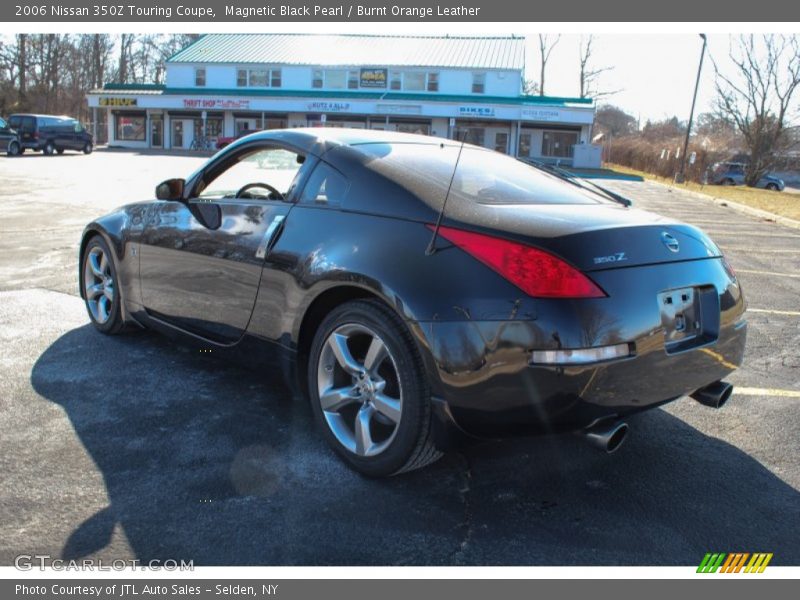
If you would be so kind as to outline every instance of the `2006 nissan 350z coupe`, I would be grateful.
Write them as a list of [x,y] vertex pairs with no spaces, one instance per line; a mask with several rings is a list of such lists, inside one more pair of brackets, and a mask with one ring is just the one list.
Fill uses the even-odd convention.
[[86,226],[80,248],[80,290],[95,328],[110,335],[134,324],[181,337],[286,380],[309,397],[314,417],[332,448],[354,469],[371,476],[390,475],[427,465],[458,438],[579,430],[605,451],[613,451],[626,436],[625,416],[687,395],[716,408],[730,397],[732,386],[720,381],[742,362],[746,338],[745,303],[737,278],[717,246],[698,228],[630,207],[625,198],[583,181],[569,181],[552,168],[528,164],[486,149],[437,138],[365,130],[297,129],[259,132],[234,142],[187,179],[169,179],[156,188],[158,200],[128,205]]

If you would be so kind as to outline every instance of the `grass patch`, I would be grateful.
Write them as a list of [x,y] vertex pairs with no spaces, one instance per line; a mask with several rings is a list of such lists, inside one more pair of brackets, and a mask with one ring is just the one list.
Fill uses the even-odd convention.
[[688,182],[684,184],[676,184],[670,179],[615,164],[607,165],[618,172],[640,176],[646,179],[659,182],[677,189],[682,189],[702,193],[715,198],[732,201],[800,221],[800,194],[785,192],[775,192],[757,188],[751,188],[744,186],[733,186],[703,185],[692,182]]

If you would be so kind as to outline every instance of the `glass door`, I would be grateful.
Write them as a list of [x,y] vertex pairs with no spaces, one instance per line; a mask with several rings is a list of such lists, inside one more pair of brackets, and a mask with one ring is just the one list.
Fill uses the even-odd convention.
[[157,147],[159,148],[163,146],[163,121],[161,115],[151,115],[151,147]]

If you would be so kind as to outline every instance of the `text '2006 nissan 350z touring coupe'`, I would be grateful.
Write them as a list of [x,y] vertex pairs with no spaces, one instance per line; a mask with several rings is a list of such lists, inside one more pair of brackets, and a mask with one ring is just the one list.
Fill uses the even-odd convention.
[[286,380],[310,399],[313,415],[329,444],[351,467],[370,476],[385,476],[425,466],[457,439],[578,430],[605,451],[614,451],[626,436],[625,416],[687,395],[716,408],[730,397],[732,386],[720,381],[742,362],[746,337],[745,302],[736,276],[717,246],[698,228],[630,207],[628,200],[587,182],[566,180],[556,169],[528,164],[490,150],[438,138],[362,130],[296,129],[260,132],[241,138],[214,156],[187,180],[173,178],[156,187],[158,200],[127,205],[87,226],[80,245],[80,289],[93,324],[103,333],[114,334],[133,324],[174,335]]

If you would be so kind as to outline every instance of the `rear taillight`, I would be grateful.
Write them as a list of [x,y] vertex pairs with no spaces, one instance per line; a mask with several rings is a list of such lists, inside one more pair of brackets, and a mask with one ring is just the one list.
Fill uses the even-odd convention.
[[[515,242],[482,234],[441,226],[438,231],[441,236],[491,268],[532,297],[551,298],[598,298],[607,295],[585,275],[561,259],[545,251]],[[434,225],[428,225],[429,229],[434,230]]]

